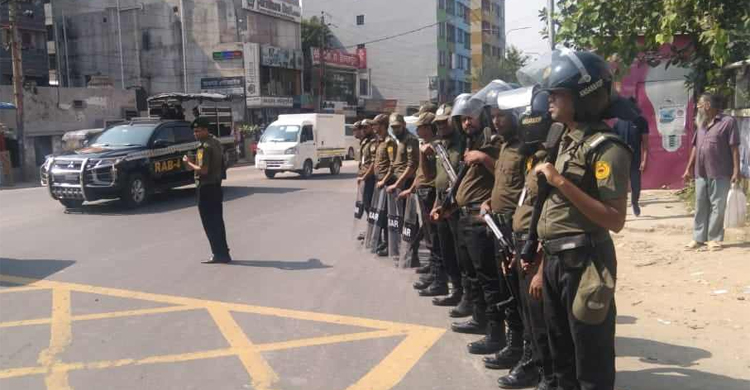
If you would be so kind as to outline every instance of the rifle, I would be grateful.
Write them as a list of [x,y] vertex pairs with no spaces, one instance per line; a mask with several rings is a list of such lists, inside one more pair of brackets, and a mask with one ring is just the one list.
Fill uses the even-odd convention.
[[447,152],[444,146],[441,143],[437,142],[434,144],[437,156],[443,168],[447,173],[449,180],[451,186],[453,186],[457,179],[457,175],[451,163]]
[[461,163],[458,174],[456,180],[450,188],[447,196],[443,201],[441,205],[442,210],[448,210],[455,202],[455,197],[458,190],[469,168],[469,164]]
[[[505,259],[511,259],[513,255],[513,248],[503,232],[503,230],[497,223],[494,217],[489,213],[482,211],[482,217],[489,228],[491,230],[500,246],[500,254]],[[510,297],[496,304],[499,311],[501,311],[515,303],[515,289],[508,279],[508,275],[503,271],[501,275],[510,293]]]
[[[544,204],[551,191],[552,187],[547,181],[545,176],[541,173],[537,175],[538,189],[538,194],[535,202],[528,233],[528,238],[523,248],[520,256],[523,261],[530,264],[534,262],[535,255],[539,244],[539,239],[537,231],[538,224]],[[559,144],[565,127],[559,123],[554,123],[550,128],[548,135],[547,140],[544,144],[547,152],[547,162],[554,164],[556,160],[559,148]]]

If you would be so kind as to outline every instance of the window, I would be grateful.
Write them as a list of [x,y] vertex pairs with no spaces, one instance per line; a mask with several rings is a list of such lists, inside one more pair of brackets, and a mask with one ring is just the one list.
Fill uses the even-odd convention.
[[456,14],[455,13],[455,0],[446,0],[446,13],[450,15]]
[[439,37],[441,38],[445,38],[446,34],[446,23],[442,22],[440,23],[439,24]]
[[489,0],[482,0],[482,10],[485,11],[490,11],[491,7],[490,3],[491,4]]
[[175,141],[177,143],[190,143],[196,141],[194,136],[193,131],[189,126],[183,126],[178,126],[173,129]]
[[446,5],[445,4],[446,0],[439,0],[438,3],[439,10],[440,9],[445,9]]
[[456,28],[456,43],[463,43],[464,41],[465,36],[465,32],[459,28]]
[[491,54],[491,46],[487,44],[483,44],[482,51],[482,55],[485,57],[489,57]]
[[57,69],[57,61],[56,54],[49,54],[49,69],[54,70],[52,69]]
[[445,81],[444,79],[440,79],[439,84],[439,92],[440,94],[444,94],[445,92]]
[[484,21],[482,23],[482,33],[485,34],[490,34],[492,30],[490,22]]
[[357,47],[357,49],[365,49],[365,44],[358,44]]
[[471,35],[469,32],[465,32],[464,47],[465,48],[470,50],[471,48]]
[[357,15],[356,18],[356,24],[359,25],[364,25],[365,16],[363,15]]
[[465,69],[470,70],[471,70],[471,59],[467,57],[466,60],[466,62]]
[[439,51],[439,66],[441,67],[445,67],[446,65],[446,54],[443,50]]
[[455,67],[454,57],[454,53],[450,52],[448,52],[447,55],[448,64],[447,64],[449,69],[454,69]]
[[313,127],[310,125],[305,125],[303,127],[300,139],[300,143],[303,143],[309,141],[314,141],[313,132]]
[[359,92],[360,96],[369,96],[369,80],[365,79],[360,79],[359,82],[359,87],[360,91]]
[[46,31],[47,41],[53,41],[55,40],[54,33],[54,26],[52,25],[47,25],[46,27]]
[[165,127],[160,129],[159,129],[153,140],[152,145],[156,145],[157,142],[166,142],[167,146],[175,143],[175,136],[172,127]]
[[464,22],[467,24],[471,24],[471,12],[470,8],[463,6],[462,6],[464,9],[464,15],[463,13]]
[[455,27],[451,24],[447,24],[447,41],[452,43],[456,41],[456,36],[455,38],[456,32],[456,31]]

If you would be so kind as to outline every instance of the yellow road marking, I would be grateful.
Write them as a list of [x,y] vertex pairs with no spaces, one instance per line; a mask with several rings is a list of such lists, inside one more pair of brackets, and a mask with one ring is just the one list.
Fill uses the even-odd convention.
[[9,286],[5,286],[1,289],[0,290],[0,294],[7,293],[12,293],[30,291],[49,290],[49,288],[47,287],[29,286],[21,286],[17,287]]
[[[165,313],[203,309],[198,307],[182,306],[170,306],[168,307],[121,311],[72,316],[70,321],[83,321],[105,319],[123,317]],[[51,318],[43,318],[37,319],[4,322],[0,323],[0,328],[6,328],[15,327],[47,324],[51,323]]]
[[53,367],[59,363],[59,356],[71,342],[72,337],[71,314],[71,295],[69,290],[63,289],[54,289],[52,299],[52,314],[51,319],[50,342],[49,347],[40,353],[38,359],[38,363],[42,366],[46,368],[45,382],[48,390],[69,390],[68,377],[67,371],[63,370],[53,370]]
[[255,348],[254,344],[250,340],[245,334],[231,315],[229,311],[214,307],[209,307],[208,311],[231,347],[244,349],[245,350],[237,355],[251,378],[253,387],[258,390],[265,390],[270,389],[279,381],[279,377],[273,370],[268,363]]
[[[102,369],[132,365],[171,363],[231,356],[238,356],[245,367],[256,389],[269,389],[280,379],[262,356],[262,352],[274,351],[387,337],[405,336],[404,340],[367,374],[347,390],[388,390],[401,381],[404,377],[438,339],[445,333],[444,329],[416,325],[337,315],[213,301],[91,286],[79,284],[30,279],[0,274],[0,281],[25,285],[20,287],[3,290],[8,292],[47,289],[53,289],[53,313],[51,318],[0,323],[0,328],[32,325],[51,324],[50,348],[39,355],[40,367],[28,367],[0,370],[0,379],[23,376],[44,374],[48,389],[55,390],[70,389],[67,380],[69,371],[91,369]],[[73,321],[93,320],[173,312],[206,309],[230,345],[230,348],[169,355],[153,356],[140,359],[124,359],[108,361],[68,363],[61,362],[56,358],[70,342],[70,326]],[[263,344],[253,344],[234,319],[231,312],[239,312],[367,328],[371,330],[346,334],[308,338]],[[70,316],[70,295],[71,291],[150,301],[175,305],[168,307],[122,311],[74,316]]]

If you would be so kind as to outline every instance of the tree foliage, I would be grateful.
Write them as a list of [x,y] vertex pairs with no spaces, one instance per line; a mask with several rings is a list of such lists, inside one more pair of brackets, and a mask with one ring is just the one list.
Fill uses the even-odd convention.
[[[594,50],[604,57],[617,61],[619,69],[627,69],[634,60],[647,61],[650,65],[683,66],[691,69],[686,83],[698,93],[706,89],[724,89],[728,84],[729,76],[721,69],[728,64],[748,58],[750,54],[750,7],[747,0],[559,0],[555,12],[558,41],[570,47]],[[689,46],[682,48],[672,47],[668,55],[659,55],[658,50],[664,44],[672,44],[676,35],[688,36]],[[541,19],[546,20],[546,13],[540,13]]]
[[483,86],[488,84],[493,80],[499,79],[509,83],[517,83],[516,71],[528,63],[529,59],[522,51],[514,46],[510,46],[507,50],[506,57],[498,60],[486,59],[481,66],[474,65],[472,71],[472,80],[473,84]]

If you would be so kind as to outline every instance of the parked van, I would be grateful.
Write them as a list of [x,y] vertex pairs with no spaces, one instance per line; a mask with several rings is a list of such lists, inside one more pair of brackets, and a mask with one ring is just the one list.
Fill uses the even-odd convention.
[[353,124],[346,124],[344,129],[345,133],[346,151],[346,159],[350,160],[354,160],[359,158],[360,140],[356,139],[353,134]]
[[344,129],[344,116],[335,114],[290,114],[281,116],[266,128],[258,145],[255,161],[256,168],[263,170],[267,178],[274,178],[277,173],[290,171],[298,173],[303,179],[311,176],[314,169],[329,168],[331,174],[335,175],[339,174],[342,162],[345,158],[347,153]]

